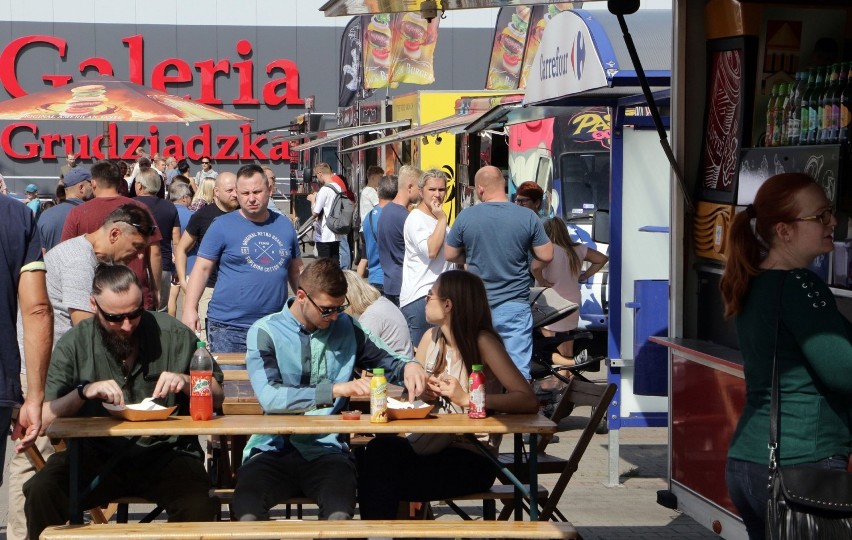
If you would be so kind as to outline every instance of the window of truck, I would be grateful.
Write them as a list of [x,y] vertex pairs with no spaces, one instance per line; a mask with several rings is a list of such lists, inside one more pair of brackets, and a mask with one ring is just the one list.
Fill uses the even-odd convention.
[[597,209],[609,209],[610,163],[610,157],[608,152],[598,152],[596,153],[565,153],[559,156],[559,169],[562,191],[563,214],[567,219],[590,218]]

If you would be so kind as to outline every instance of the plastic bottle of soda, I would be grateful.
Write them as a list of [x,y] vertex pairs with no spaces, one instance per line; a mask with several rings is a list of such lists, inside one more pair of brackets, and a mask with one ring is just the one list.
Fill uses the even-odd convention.
[[469,417],[478,419],[486,417],[485,397],[485,378],[482,365],[477,364],[472,366],[472,371],[469,377]]
[[384,423],[388,422],[387,409],[387,399],[388,383],[383,368],[377,368],[373,370],[373,376],[370,382],[370,421],[373,423]]
[[196,350],[192,357],[190,365],[190,382],[191,386],[190,397],[190,413],[192,420],[206,421],[212,418],[213,414],[212,379],[213,359],[210,353],[206,348],[206,342],[198,341]]

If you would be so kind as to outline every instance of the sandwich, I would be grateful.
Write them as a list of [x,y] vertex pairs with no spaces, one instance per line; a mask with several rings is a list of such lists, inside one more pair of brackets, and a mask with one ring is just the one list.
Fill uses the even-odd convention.
[[418,60],[422,55],[421,47],[426,39],[429,24],[420,14],[414,13],[407,13],[403,16],[400,28],[403,37],[404,45],[403,50],[405,57],[414,60]]
[[503,65],[505,70],[512,75],[517,75],[520,71],[524,50],[528,23],[516,14],[513,13],[511,22],[501,31],[500,41]]
[[370,22],[367,27],[366,38],[370,50],[374,65],[381,67],[388,67],[390,62],[391,44],[391,31],[389,26],[390,18],[390,14],[377,14],[371,18]]

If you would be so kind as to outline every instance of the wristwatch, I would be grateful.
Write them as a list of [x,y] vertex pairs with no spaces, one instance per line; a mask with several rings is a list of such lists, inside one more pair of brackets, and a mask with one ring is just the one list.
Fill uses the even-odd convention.
[[85,401],[89,399],[84,395],[84,389],[89,383],[90,385],[90,381],[82,381],[81,383],[77,385],[76,389],[79,397],[80,397],[80,399]]

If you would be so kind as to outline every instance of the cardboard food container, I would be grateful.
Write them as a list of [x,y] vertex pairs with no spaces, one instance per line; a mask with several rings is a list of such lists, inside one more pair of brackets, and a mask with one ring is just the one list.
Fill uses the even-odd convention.
[[143,402],[141,403],[128,405],[122,408],[108,403],[103,403],[104,408],[112,415],[119,418],[130,421],[144,421],[163,420],[169,417],[177,407],[176,406],[168,407],[164,407],[151,402]]
[[388,407],[387,411],[389,420],[418,419],[422,419],[428,417],[433,409],[433,405],[417,400],[413,404],[406,401],[400,401],[393,398],[388,398]]

